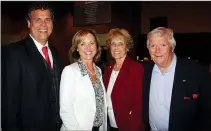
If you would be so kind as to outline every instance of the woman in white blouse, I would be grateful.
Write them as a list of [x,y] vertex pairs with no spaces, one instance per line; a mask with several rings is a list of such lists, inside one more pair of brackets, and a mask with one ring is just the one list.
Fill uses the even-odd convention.
[[69,51],[69,56],[71,64],[65,67],[62,73],[60,87],[60,114],[63,124],[60,131],[92,130],[93,131],[103,130],[107,130],[107,110],[105,92],[103,83],[101,69],[94,63],[99,59],[101,52],[100,45],[99,45],[95,31],[90,29],[84,29],[86,30],[81,30],[76,33],[73,38],[72,42],[72,46]]

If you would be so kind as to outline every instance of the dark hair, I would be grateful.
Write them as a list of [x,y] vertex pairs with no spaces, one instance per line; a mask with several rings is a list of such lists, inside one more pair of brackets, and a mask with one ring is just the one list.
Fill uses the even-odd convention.
[[53,22],[54,21],[55,21],[54,15],[54,11],[51,5],[47,3],[41,2],[37,2],[35,3],[34,3],[30,5],[29,5],[26,16],[25,17],[26,20],[30,20],[32,13],[32,11],[37,10],[49,10],[51,14]]
[[70,63],[72,63],[76,61],[80,58],[80,55],[78,51],[77,52],[77,47],[79,43],[84,39],[82,38],[88,34],[92,34],[94,37],[96,43],[97,49],[97,51],[94,57],[94,62],[98,62],[98,61],[100,58],[101,53],[101,49],[97,35],[96,31],[92,29],[85,29],[81,30],[78,30],[80,31],[76,32],[72,39],[72,46],[69,50],[69,54],[68,52]]

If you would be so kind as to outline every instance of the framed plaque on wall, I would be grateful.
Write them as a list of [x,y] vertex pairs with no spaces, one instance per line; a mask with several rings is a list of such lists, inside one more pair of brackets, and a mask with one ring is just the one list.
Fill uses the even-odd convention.
[[111,21],[111,2],[105,1],[104,2],[98,1],[78,1],[74,3],[74,7],[73,20],[74,25],[72,26],[81,26],[90,25],[103,24],[110,23]]

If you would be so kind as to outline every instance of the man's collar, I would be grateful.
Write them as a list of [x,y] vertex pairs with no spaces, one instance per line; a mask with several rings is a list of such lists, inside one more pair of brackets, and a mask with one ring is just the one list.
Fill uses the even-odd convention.
[[[44,47],[44,46],[36,40],[35,40],[31,34],[28,35],[31,37],[35,44],[39,51],[40,50]],[[47,43],[44,45],[47,46],[49,49],[49,45],[47,40]]]
[[[174,52],[173,57],[171,63],[168,68],[164,73],[170,72],[174,72],[176,65],[177,57],[175,53]],[[158,66],[155,64],[153,68],[153,71],[161,73],[161,72]]]

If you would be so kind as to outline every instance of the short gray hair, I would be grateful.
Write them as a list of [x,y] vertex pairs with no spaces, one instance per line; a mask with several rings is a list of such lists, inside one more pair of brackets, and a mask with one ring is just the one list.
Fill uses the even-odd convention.
[[172,46],[174,50],[176,46],[176,42],[174,36],[173,30],[169,28],[161,27],[157,27],[159,28],[156,28],[149,32],[147,36],[147,48],[148,48],[150,43],[149,40],[151,37],[155,36],[164,37],[166,34],[168,37],[168,41]]

